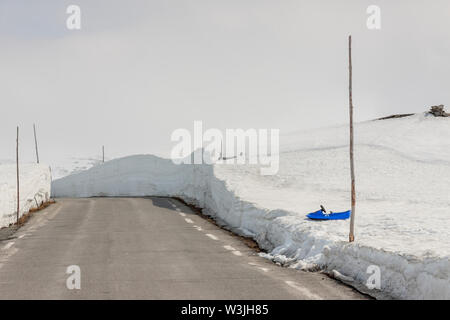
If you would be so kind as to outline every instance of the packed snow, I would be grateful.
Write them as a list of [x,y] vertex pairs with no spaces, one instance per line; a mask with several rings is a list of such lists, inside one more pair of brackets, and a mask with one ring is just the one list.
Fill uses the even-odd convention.
[[[20,200],[19,206],[20,210],[19,215],[20,217],[31,209],[39,206],[42,202],[46,202],[50,199],[51,189],[51,175],[49,167],[41,164],[21,164],[19,172],[20,184],[19,182]],[[16,164],[0,164],[0,227],[6,227],[16,222],[17,218],[17,187]]]
[[53,160],[51,168],[52,176],[54,180],[89,169],[97,165],[102,164],[101,156],[97,157],[73,157],[66,159]]
[[[225,164],[205,165],[174,165],[172,161],[149,155],[139,155],[113,160],[79,173],[54,181],[53,194],[58,197],[123,196],[178,196],[201,207],[234,230],[254,238],[267,252],[264,256],[287,266],[308,270],[322,269],[351,284],[377,296],[405,299],[450,299],[450,196],[450,119],[433,117],[426,114],[420,114],[411,117],[360,123],[355,126],[356,143],[355,148],[357,200],[356,217],[356,242],[348,243],[349,221],[313,221],[304,217],[307,213],[318,210],[321,204],[333,211],[348,210],[350,201],[350,179],[348,153],[348,126],[343,126],[306,132],[300,132],[281,137],[280,169],[277,175],[261,176],[258,166]],[[371,275],[372,265],[380,268],[381,288],[370,290],[364,286]]]

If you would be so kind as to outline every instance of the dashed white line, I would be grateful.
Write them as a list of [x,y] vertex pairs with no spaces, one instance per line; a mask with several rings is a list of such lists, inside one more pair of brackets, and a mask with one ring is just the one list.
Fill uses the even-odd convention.
[[187,218],[185,218],[185,220],[187,223],[191,223],[192,225],[193,221],[191,219]]
[[179,212],[180,216],[184,217],[187,215],[185,213],[181,212]]
[[25,235],[24,233],[22,236],[21,234],[18,238],[18,239],[22,239]]
[[296,283],[292,281],[285,281],[286,284],[302,293],[304,295],[309,299],[314,300],[323,300],[322,297],[319,296],[313,293],[309,290],[306,288],[300,286]]
[[202,231],[202,228],[196,225],[192,226],[198,230],[198,231]]
[[265,272],[269,272],[270,270],[269,268],[263,267],[255,263],[249,262],[248,264],[256,267],[261,270]]
[[3,248],[5,250],[9,249],[10,248],[14,245],[15,242],[10,242],[6,244]]
[[211,234],[207,234],[205,235],[214,240],[219,240],[217,237]]
[[231,251],[234,255],[238,256],[242,256],[242,253],[241,252],[237,250],[233,247],[229,245],[224,245],[223,247],[227,250]]

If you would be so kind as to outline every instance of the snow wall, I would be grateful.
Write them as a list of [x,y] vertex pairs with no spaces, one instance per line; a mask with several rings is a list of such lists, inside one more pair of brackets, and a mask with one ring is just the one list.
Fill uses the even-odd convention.
[[438,258],[422,259],[396,252],[390,252],[361,245],[357,242],[350,244],[346,241],[332,241],[324,234],[298,228],[293,220],[299,219],[286,210],[271,210],[260,207],[236,196],[225,180],[218,178],[215,173],[216,167],[209,165],[174,165],[171,160],[159,158],[151,155],[136,155],[110,161],[83,172],[54,181],[52,187],[53,197],[149,196],[179,197],[190,203],[205,209],[207,213],[221,220],[234,230],[254,238],[262,248],[270,252],[265,256],[298,269],[311,270],[322,269],[336,275],[342,274],[346,280],[350,279],[355,287],[366,288],[366,283],[370,275],[367,270],[372,265],[379,266],[381,277],[381,294],[400,299],[450,299],[449,258]]
[[[22,164],[19,171],[20,183],[20,211],[19,213],[20,217],[27,213],[30,209],[38,207],[41,203],[46,202],[50,199],[51,187],[51,172],[48,166],[40,164]],[[16,165],[7,164],[5,165],[0,165],[0,228],[8,226],[16,222],[17,203],[16,174]]]

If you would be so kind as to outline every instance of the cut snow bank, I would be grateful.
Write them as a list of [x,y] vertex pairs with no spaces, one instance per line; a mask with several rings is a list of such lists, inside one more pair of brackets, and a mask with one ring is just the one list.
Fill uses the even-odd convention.
[[201,207],[240,233],[251,236],[268,252],[267,257],[289,266],[309,270],[320,268],[353,281],[356,287],[364,286],[369,279],[374,266],[379,267],[382,293],[395,298],[422,299],[450,299],[450,201],[448,194],[450,183],[450,150],[449,146],[450,128],[448,120],[418,116],[406,118],[357,124],[356,164],[358,200],[356,223],[357,242],[348,244],[348,221],[317,222],[306,219],[305,214],[317,210],[320,204],[334,211],[349,209],[349,186],[348,149],[345,145],[346,127],[327,129],[284,137],[285,152],[280,153],[280,170],[276,176],[260,176],[258,166],[217,164],[213,165],[175,165],[169,160],[149,155],[132,156],[111,161],[86,171],[54,181],[53,192],[56,197],[129,196],[176,196]]
[[[26,213],[31,209],[36,207],[50,199],[51,187],[51,175],[49,167],[41,164],[21,164],[20,169],[20,208],[19,217]],[[16,164],[4,164],[0,166],[0,227],[6,227],[16,222],[17,202],[16,175]]]

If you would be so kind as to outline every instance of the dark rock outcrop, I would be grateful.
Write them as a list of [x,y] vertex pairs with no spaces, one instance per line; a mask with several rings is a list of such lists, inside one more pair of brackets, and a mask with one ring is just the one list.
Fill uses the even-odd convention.
[[432,106],[430,109],[429,113],[435,116],[436,117],[450,117],[450,114],[445,112],[444,107],[444,105],[439,105],[437,106]]

